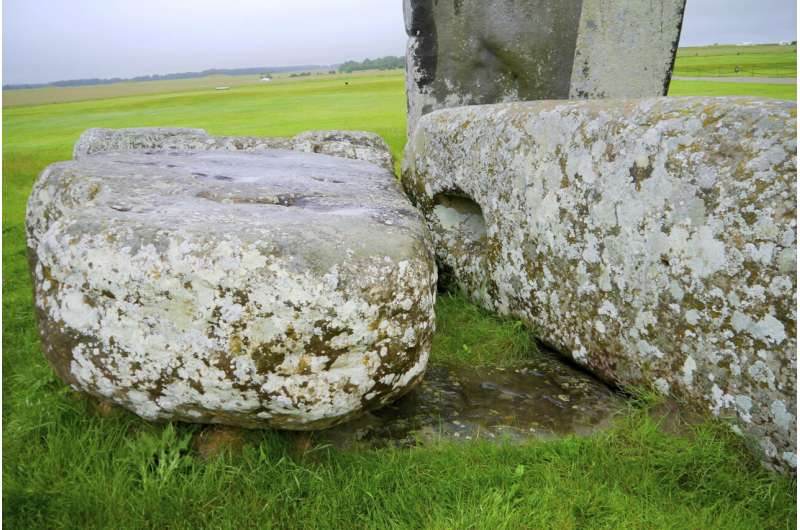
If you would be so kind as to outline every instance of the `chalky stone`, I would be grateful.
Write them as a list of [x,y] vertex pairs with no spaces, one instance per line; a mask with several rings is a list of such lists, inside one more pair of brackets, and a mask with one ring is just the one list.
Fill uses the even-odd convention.
[[797,121],[794,103],[754,98],[653,98],[638,100],[557,101],[526,102],[444,109],[423,117],[406,149],[404,180],[406,189],[428,218],[438,259],[457,283],[488,309],[517,317],[532,326],[539,336],[598,375],[622,385],[650,387],[720,416],[735,420],[742,432],[753,438],[766,462],[781,469],[796,467]]
[[335,130],[313,130],[300,133],[290,138],[280,137],[226,136],[211,136],[204,129],[187,128],[141,127],[116,129],[92,128],[85,131],[74,145],[73,156],[77,160],[85,156],[106,152],[163,150],[182,151],[234,151],[261,152],[273,149],[281,149],[326,154],[339,157],[367,161],[394,172],[394,160],[389,147],[379,134],[365,131]]
[[44,353],[61,379],[75,388],[124,406],[144,418],[304,430],[328,427],[388,403],[419,383],[427,363],[433,329],[436,271],[427,227],[402,192],[392,172],[368,162],[281,150],[264,150],[260,153],[192,151],[109,152],[51,165],[39,177],[27,206],[28,249]]

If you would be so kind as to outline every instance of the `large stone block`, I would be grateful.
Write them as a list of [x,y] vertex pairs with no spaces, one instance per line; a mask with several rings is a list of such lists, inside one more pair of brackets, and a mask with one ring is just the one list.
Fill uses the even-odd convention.
[[436,271],[427,228],[402,191],[393,173],[368,162],[281,150],[257,152],[179,151],[115,152],[81,156],[78,160],[50,165],[38,178],[29,201],[27,219],[29,256],[44,353],[62,380],[79,389],[126,407],[144,418],[302,429],[324,428],[383,405],[403,394],[423,377],[433,332]]
[[408,193],[422,209],[432,231],[438,260],[474,298],[490,309],[521,317],[557,348],[609,380],[625,385],[648,385],[735,420],[737,427],[754,436],[767,460],[778,467],[796,467],[796,113],[794,103],[748,98],[658,98],[639,100],[552,101],[475,106],[441,110],[424,117],[407,146],[403,178]]
[[420,116],[440,108],[467,105],[545,99],[642,97],[666,95],[681,29],[685,0],[661,0],[657,3],[625,0],[404,0],[404,11],[408,36],[407,63],[408,130],[411,135]]
[[212,136],[202,129],[192,128],[174,128],[144,127],[115,129],[99,128],[88,129],[80,136],[73,149],[74,158],[79,159],[87,155],[116,151],[137,151],[160,150],[187,151],[235,151],[256,152],[274,149],[283,149],[324,154],[357,160],[365,160],[394,172],[394,160],[386,142],[378,134],[362,131],[307,131],[290,138],[278,137]]

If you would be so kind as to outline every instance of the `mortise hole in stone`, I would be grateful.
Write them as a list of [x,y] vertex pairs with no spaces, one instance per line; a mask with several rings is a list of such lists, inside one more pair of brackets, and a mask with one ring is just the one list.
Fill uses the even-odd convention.
[[484,216],[481,207],[474,201],[458,190],[439,194],[434,199],[434,204],[432,214],[440,229],[447,233],[452,233],[464,242],[485,245],[487,229]]

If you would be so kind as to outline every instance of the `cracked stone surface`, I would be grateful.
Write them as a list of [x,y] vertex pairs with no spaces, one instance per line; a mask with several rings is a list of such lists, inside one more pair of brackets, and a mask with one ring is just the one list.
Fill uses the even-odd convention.
[[643,97],[666,95],[682,25],[685,0],[661,0],[655,3],[624,0],[585,0],[579,1],[541,0],[404,0],[404,13],[408,37],[407,62],[408,132],[412,133],[420,116],[441,108],[526,100]]
[[394,172],[394,161],[387,143],[377,134],[363,131],[307,131],[290,138],[277,137],[211,136],[204,129],[144,127],[115,129],[99,128],[87,129],[74,145],[73,156],[76,160],[88,155],[106,152],[163,150],[178,151],[235,151],[256,152],[274,149],[282,149],[324,154],[369,162]]
[[606,379],[625,385],[647,385],[731,420],[734,428],[752,438],[768,465],[793,470],[796,465],[796,116],[795,103],[752,98],[656,98],[637,100],[555,101],[500,104],[440,110],[422,118],[406,149],[403,185],[429,221],[438,261],[484,307],[521,318],[559,350]]
[[436,274],[429,232],[391,172],[368,162],[307,153],[259,148],[259,152],[197,151],[100,152],[47,167],[36,182],[28,204],[27,229],[29,257],[44,353],[61,379],[74,387],[132,410],[143,418],[303,430],[327,427],[389,403],[417,384],[425,372],[433,329]]

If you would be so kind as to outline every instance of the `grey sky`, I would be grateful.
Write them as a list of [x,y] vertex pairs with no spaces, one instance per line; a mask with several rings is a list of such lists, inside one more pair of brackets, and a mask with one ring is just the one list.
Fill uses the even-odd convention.
[[687,0],[681,43],[682,46],[700,45],[717,43],[730,44],[745,42],[762,43],[767,42],[796,41],[797,27],[796,0]]
[[[405,44],[401,0],[3,0],[3,84],[28,83],[91,77],[127,77],[139,75],[220,68],[338,63],[350,59],[403,54]],[[688,0],[681,45],[796,40],[796,0]]]

